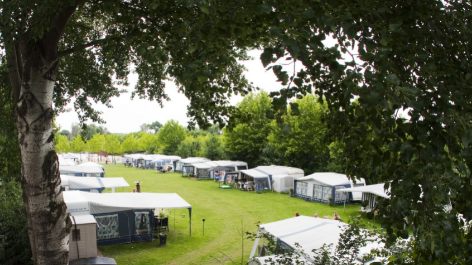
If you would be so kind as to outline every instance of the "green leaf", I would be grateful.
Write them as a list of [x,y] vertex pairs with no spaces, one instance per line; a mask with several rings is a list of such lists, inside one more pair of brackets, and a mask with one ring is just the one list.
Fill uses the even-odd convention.
[[314,13],[313,10],[309,9],[304,11],[303,10],[301,17],[306,19],[314,17]]
[[400,20],[396,20],[398,21],[395,21],[391,23],[390,22],[389,29],[393,31],[394,31],[398,29],[402,24],[402,21]]
[[461,141],[463,144],[465,148],[467,148],[472,139],[471,138],[471,134],[463,134],[461,137]]
[[210,14],[209,9],[210,8],[206,6],[202,6],[201,5],[200,10],[207,15],[209,15]]
[[197,48],[196,46],[189,46],[188,51],[189,53],[193,53]]
[[208,79],[208,77],[204,76],[200,76],[199,75],[198,80],[200,83],[201,84],[205,83]]
[[298,45],[291,45],[293,46],[289,46],[288,49],[293,58],[297,59],[295,58],[297,58],[299,53],[300,53],[300,49]]
[[136,51],[138,52],[136,53],[140,56],[143,56],[146,52],[146,48],[142,47],[144,46],[139,46]]
[[272,10],[272,6],[266,3],[263,4],[259,6],[261,11],[266,13],[270,13]]

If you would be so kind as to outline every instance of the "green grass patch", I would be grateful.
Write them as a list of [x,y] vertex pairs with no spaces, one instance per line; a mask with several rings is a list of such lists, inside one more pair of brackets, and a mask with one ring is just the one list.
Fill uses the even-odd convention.
[[[265,192],[261,194],[241,191],[237,189],[220,189],[217,182],[211,180],[197,181],[182,177],[179,173],[158,173],[154,170],[146,170],[113,165],[105,165],[107,177],[124,177],[132,187],[116,189],[116,192],[131,192],[135,181],[142,181],[141,192],[170,193],[177,193],[192,206],[192,236],[189,235],[189,222],[188,211],[184,209],[172,210],[169,220],[169,229],[166,246],[160,247],[158,241],[99,247],[104,256],[115,258],[118,264],[242,264],[246,264],[254,241],[244,239],[245,231],[257,232],[257,223],[267,223],[294,217],[297,211],[300,215],[313,216],[316,212],[321,217],[327,215],[332,216],[336,209],[345,222],[352,215],[359,215],[360,204],[347,204],[343,213],[343,206],[330,206],[323,204],[309,202],[274,192]],[[203,236],[203,218],[206,218]]]

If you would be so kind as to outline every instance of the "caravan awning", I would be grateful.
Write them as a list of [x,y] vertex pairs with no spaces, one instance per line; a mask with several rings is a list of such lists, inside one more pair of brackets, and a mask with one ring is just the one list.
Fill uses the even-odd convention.
[[100,178],[100,180],[103,184],[105,188],[111,188],[126,187],[130,187],[130,186],[126,181],[124,178],[120,177],[116,178]]
[[248,170],[243,170],[239,171],[247,175],[256,179],[257,178],[266,178],[270,176],[257,170],[251,169]]
[[63,175],[60,176],[62,186],[69,186],[70,189],[92,189],[109,188],[128,187],[130,186],[123,177],[115,178],[111,178],[89,177],[84,178],[82,177],[78,177]]
[[60,165],[59,168],[60,173],[93,173],[91,174],[103,173],[103,169],[99,166],[79,166],[81,165],[75,166],[64,166]]
[[72,212],[74,208],[68,206],[71,203],[85,202],[90,208],[90,213],[95,214],[109,212],[112,210],[115,211],[121,209],[153,209],[157,208],[170,209],[189,208],[193,207],[189,204],[176,193],[93,193],[77,191],[64,191],[64,200],[68,207],[68,212]]
[[63,155],[64,159],[78,159],[80,158],[76,155],[72,153],[68,153],[68,154]]
[[382,184],[377,184],[364,186],[349,188],[343,189],[339,189],[336,191],[355,192],[360,192],[371,193],[378,196],[385,198],[390,198],[390,195],[387,194],[384,188],[384,183],[380,183]]
[[67,206],[67,211],[74,215],[92,214],[111,213],[128,210],[147,209],[154,209],[158,208],[169,209],[188,209],[189,213],[189,223],[190,235],[191,233],[191,214],[192,206],[189,204],[176,193],[93,193],[78,191],[64,191],[63,194],[64,201]]
[[325,244],[329,245],[330,244],[337,245],[339,240],[339,236],[342,232],[342,226],[346,225],[346,224],[333,220],[303,216],[299,216],[271,223],[260,225],[261,232],[267,233],[272,235],[276,238],[281,240],[292,247],[293,249],[297,249],[297,242],[303,250],[312,257],[312,250],[320,248]]
[[[319,172],[300,178],[295,179],[298,180],[313,180],[328,186],[346,185],[350,185],[351,184],[351,180],[344,174],[337,173],[331,172]],[[363,179],[361,179],[360,182],[363,183]]]

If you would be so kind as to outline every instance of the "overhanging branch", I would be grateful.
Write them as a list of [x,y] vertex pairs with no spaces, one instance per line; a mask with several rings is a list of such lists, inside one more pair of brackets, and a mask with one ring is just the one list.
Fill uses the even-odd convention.
[[89,47],[90,47],[106,43],[112,41],[112,40],[115,41],[119,39],[121,39],[121,37],[115,36],[110,36],[102,39],[98,39],[84,44],[80,44],[73,47],[72,48],[61,51],[58,53],[58,57],[62,57],[68,55],[69,55],[77,51],[83,50]]
[[21,85],[21,77],[19,69],[23,65],[19,66],[18,63],[19,61],[17,57],[17,53],[15,45],[8,41],[6,41],[5,44],[7,59],[7,65],[9,73],[10,81],[12,89],[12,93],[14,102],[15,105],[18,102],[20,93]]

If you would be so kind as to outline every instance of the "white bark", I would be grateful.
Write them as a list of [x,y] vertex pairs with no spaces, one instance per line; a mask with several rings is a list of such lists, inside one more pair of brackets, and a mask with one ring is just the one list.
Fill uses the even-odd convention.
[[71,227],[70,222],[63,199],[61,190],[57,155],[55,151],[52,121],[53,116],[52,103],[55,73],[55,65],[41,57],[41,52],[33,50],[33,55],[26,59],[20,92],[20,96],[17,105],[17,124],[22,164],[22,180],[23,198],[27,214],[28,230],[35,264],[68,264],[68,235]]

